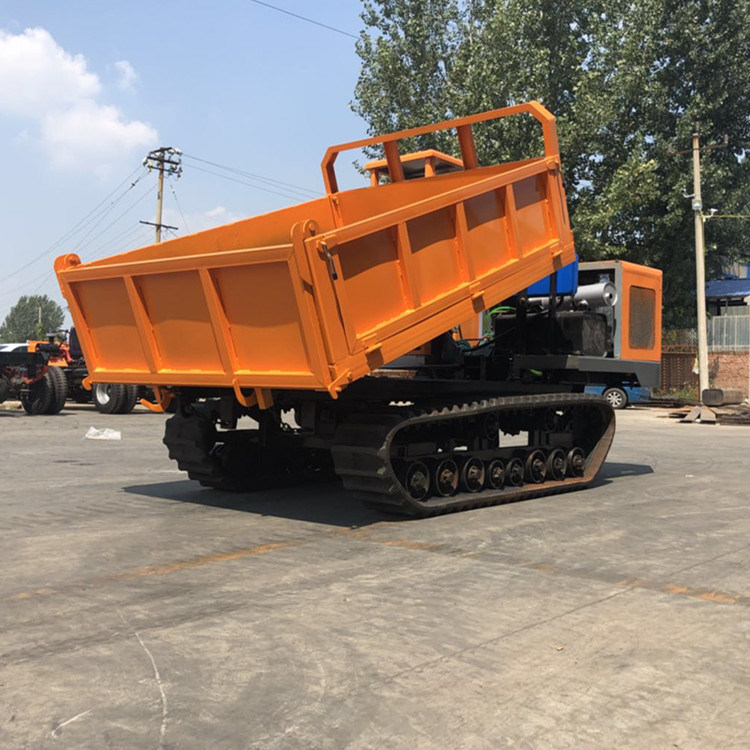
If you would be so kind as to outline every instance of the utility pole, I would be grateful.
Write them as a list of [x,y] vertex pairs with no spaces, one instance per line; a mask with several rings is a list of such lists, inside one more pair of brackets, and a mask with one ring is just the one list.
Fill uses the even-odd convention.
[[161,147],[151,151],[143,161],[143,165],[150,171],[154,169],[158,170],[158,187],[156,209],[156,222],[141,221],[140,223],[155,226],[155,243],[161,243],[161,229],[176,229],[178,228],[162,224],[163,189],[165,172],[169,176],[179,178],[182,172],[181,161],[182,152],[178,149],[171,147]]
[[[696,284],[698,355],[699,383],[699,399],[702,403],[704,390],[709,388],[708,367],[706,306],[705,297],[705,257],[704,226],[707,218],[731,218],[727,216],[717,217],[714,208],[708,217],[703,212],[701,185],[700,156],[701,150],[709,151],[728,147],[728,138],[725,134],[722,142],[701,148],[700,144],[699,125],[696,121],[692,138],[692,149],[682,151],[669,151],[669,155],[684,155],[692,153],[693,163],[693,196],[684,195],[688,198],[692,198],[692,206],[694,213],[695,242]],[[696,412],[711,412],[704,406],[692,410]],[[689,414],[685,421],[694,421]]]
[[706,305],[705,296],[705,261],[704,220],[701,190],[700,155],[699,133],[697,123],[692,139],[693,173],[693,203],[695,234],[696,287],[697,309],[698,366],[699,372],[699,401],[703,401],[703,391],[709,388],[708,367]]

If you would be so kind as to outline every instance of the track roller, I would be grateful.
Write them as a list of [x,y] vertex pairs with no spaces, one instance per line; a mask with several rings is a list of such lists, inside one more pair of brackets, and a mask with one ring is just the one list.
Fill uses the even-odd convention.
[[519,487],[523,485],[524,481],[524,465],[520,458],[511,458],[506,467],[506,484],[513,487]]
[[487,463],[485,474],[487,487],[489,488],[498,490],[502,488],[505,482],[506,470],[505,463],[500,459],[493,459]]
[[474,493],[479,492],[483,489],[485,478],[485,469],[483,461],[476,457],[470,457],[465,460],[461,468],[460,477],[460,483],[462,491]]
[[434,475],[435,481],[435,493],[442,497],[449,497],[454,495],[458,489],[459,475],[458,467],[455,461],[450,458],[439,460],[436,466]]
[[528,455],[525,462],[525,475],[528,482],[535,484],[540,484],[545,481],[547,473],[547,464],[544,452],[540,450],[533,450]]
[[565,479],[567,468],[567,457],[564,451],[558,447],[549,452],[546,465],[547,475],[550,479],[557,481],[561,481]]

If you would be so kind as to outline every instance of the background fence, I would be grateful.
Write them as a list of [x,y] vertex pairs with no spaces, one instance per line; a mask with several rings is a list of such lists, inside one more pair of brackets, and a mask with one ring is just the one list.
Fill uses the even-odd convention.
[[747,351],[750,347],[750,315],[723,315],[710,318],[707,322],[708,351]]
[[[709,378],[712,387],[741,389],[746,396],[750,391],[750,313],[741,315],[723,315],[710,318],[707,322],[707,337],[709,361]],[[661,390],[672,391],[698,387],[697,362],[697,333],[695,329],[663,330]]]

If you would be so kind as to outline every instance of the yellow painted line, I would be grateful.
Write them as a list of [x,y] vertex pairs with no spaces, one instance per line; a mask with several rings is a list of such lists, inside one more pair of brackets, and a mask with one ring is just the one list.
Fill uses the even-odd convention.
[[242,559],[247,557],[267,554],[279,550],[299,546],[302,541],[285,541],[283,542],[272,543],[246,548],[241,548],[230,551],[198,556],[194,558],[156,566],[147,566],[113,575],[112,580],[130,580],[143,577],[163,575],[212,564]]
[[[333,530],[309,539],[290,540],[240,548],[198,556],[159,565],[145,566],[106,576],[97,577],[56,588],[43,588],[18,593],[9,597],[8,601],[17,601],[84,589],[89,586],[104,585],[154,576],[167,575],[182,571],[271,553],[324,539],[346,538],[383,546],[461,557],[481,559],[481,552],[449,545],[410,539],[383,539],[371,534],[394,524],[390,522],[377,522],[365,527]],[[625,588],[642,589],[683,597],[694,598],[717,604],[750,606],[750,596],[712,589],[693,587],[675,583],[654,581],[645,578],[613,576],[580,568],[568,568],[546,562],[534,562],[510,558],[499,560],[510,566],[521,567],[546,575],[565,575],[586,580],[593,580]]]
[[133,580],[146,577],[165,575],[213,564],[242,559],[249,557],[263,555],[280,550],[295,547],[305,543],[301,540],[297,541],[289,541],[272,543],[198,556],[161,565],[145,566],[107,576],[98,577],[82,581],[76,584],[57,588],[42,588],[31,591],[20,592],[8,598],[11,602],[35,597],[44,597],[59,593],[75,590],[89,586]]
[[659,582],[641,578],[625,578],[617,581],[616,585],[627,588],[644,589],[667,594],[695,598],[714,603],[731,605],[740,604],[750,607],[750,597],[740,594],[712,589],[708,589],[667,582]]
[[430,543],[425,542],[400,539],[394,540],[372,540],[384,546],[396,547],[414,550],[421,550],[433,552],[439,552],[452,549],[446,545]]
[[283,541],[213,553],[159,565],[145,566],[106,576],[95,577],[55,588],[42,588],[31,591],[20,592],[9,597],[7,601],[17,601],[37,597],[45,597],[61,593],[75,591],[91,586],[104,585],[153,576],[167,575],[185,570],[267,554],[280,550],[295,547],[324,538],[333,538],[341,536],[357,539],[369,539],[368,531],[389,523],[390,522],[377,522],[358,529],[337,529],[309,539]]
[[[509,565],[523,567],[547,575],[566,575],[587,580],[594,580],[619,586],[624,588],[643,589],[682,597],[695,598],[717,604],[750,606],[750,596],[729,592],[688,586],[676,583],[652,581],[641,577],[613,577],[580,568],[567,568],[545,562],[530,562],[519,559],[508,558],[505,562]],[[359,539],[364,539],[372,543],[390,547],[448,554],[452,556],[481,558],[481,552],[477,556],[473,550],[458,548],[453,546],[406,539],[392,539],[386,540],[360,533],[346,535]]]

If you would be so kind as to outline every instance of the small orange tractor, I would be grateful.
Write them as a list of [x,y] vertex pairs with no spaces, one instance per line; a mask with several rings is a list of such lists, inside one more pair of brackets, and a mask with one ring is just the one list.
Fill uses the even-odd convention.
[[0,345],[0,403],[10,398],[19,398],[26,412],[30,414],[55,414],[61,410],[65,402],[65,394],[67,390],[65,377],[61,370],[49,366],[51,360],[56,354],[54,350],[55,345],[48,346],[45,342],[39,342],[40,346],[31,347],[27,344]]
[[98,383],[89,390],[84,386],[84,381],[88,376],[88,370],[74,328],[66,339],[59,340],[55,334],[50,334],[46,340],[29,340],[26,344],[0,345],[0,402],[15,397],[19,399],[25,411],[31,415],[50,415],[59,413],[69,398],[79,403],[93,403],[98,411],[109,414],[130,413],[142,395],[138,385]]

